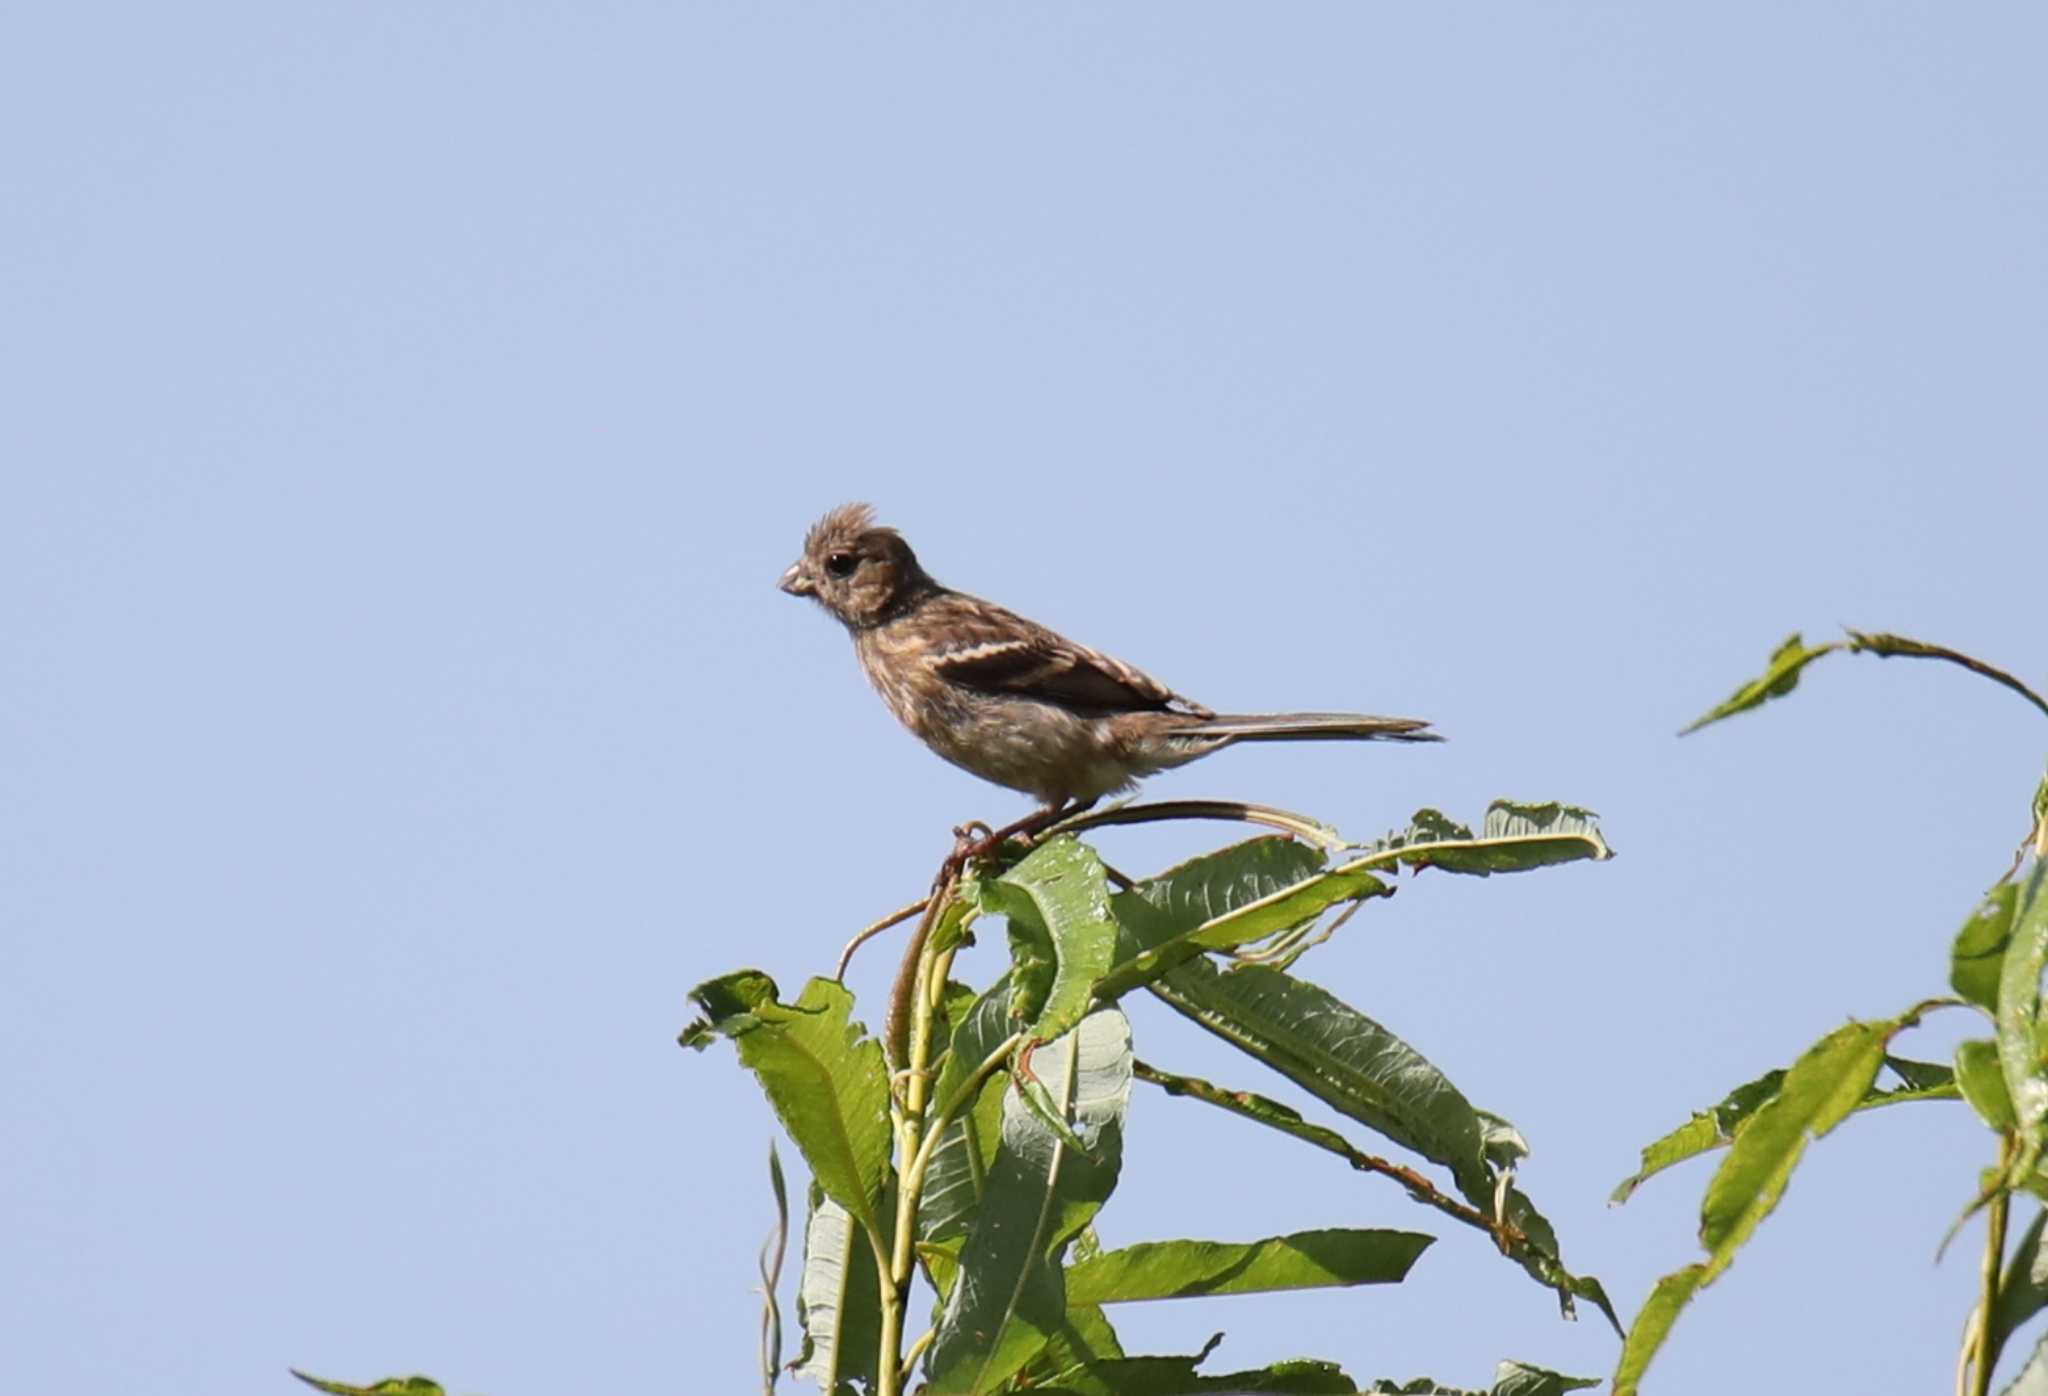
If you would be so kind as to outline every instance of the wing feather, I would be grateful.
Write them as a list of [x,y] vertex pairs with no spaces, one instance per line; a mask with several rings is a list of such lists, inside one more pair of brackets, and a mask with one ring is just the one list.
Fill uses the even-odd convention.
[[954,593],[927,604],[944,612],[929,618],[951,641],[925,659],[937,676],[980,692],[1043,701],[1091,717],[1138,711],[1177,711],[1206,717],[1207,712],[1130,665],[1070,640],[993,604]]

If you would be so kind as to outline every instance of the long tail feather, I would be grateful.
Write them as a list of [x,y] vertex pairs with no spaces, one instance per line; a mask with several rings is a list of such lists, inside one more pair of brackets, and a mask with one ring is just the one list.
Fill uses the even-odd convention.
[[1414,742],[1432,742],[1444,739],[1429,730],[1426,720],[1342,713],[1265,714],[1221,715],[1194,723],[1183,729],[1186,735],[1223,738],[1232,741],[1265,740],[1384,740]]

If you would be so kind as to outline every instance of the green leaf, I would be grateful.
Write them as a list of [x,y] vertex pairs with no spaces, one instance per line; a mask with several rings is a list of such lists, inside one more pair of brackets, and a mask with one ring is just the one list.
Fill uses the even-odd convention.
[[1813,1045],[1785,1072],[1777,1090],[1737,1125],[1731,1149],[1710,1182],[1701,1209],[1700,1239],[1709,1259],[1663,1277],[1630,1328],[1614,1380],[1615,1396],[1632,1393],[1677,1316],[1694,1294],[1725,1270],[1762,1220],[1775,1208],[1810,1139],[1824,1136],[1868,1098],[1891,1039],[1933,1005],[1924,1003],[1893,1019],[1845,1024]]
[[1036,1051],[1032,1068],[1063,1108],[1072,1127],[1090,1146],[1093,1158],[1075,1153],[1012,1092],[1004,1097],[999,1149],[961,1252],[960,1268],[926,1361],[933,1390],[981,1394],[996,1390],[1047,1345],[1067,1321],[1067,1306],[1060,1257],[1067,1244],[1091,1219],[1112,1190],[1120,1167],[1123,1122],[1129,1099],[1132,1058],[1128,1023],[1120,1012],[1106,1009],[1089,1015],[1075,1030]]
[[2027,839],[2022,842],[2020,855],[2022,859],[2029,848],[2039,859],[2048,860],[2048,776],[2044,776],[2033,797],[2031,804],[2032,828]]
[[1686,735],[1733,715],[1759,707],[1767,701],[1789,694],[1796,686],[1802,669],[1823,655],[1845,648],[1843,642],[1830,642],[1814,648],[1806,647],[1800,634],[1795,632],[1772,653],[1769,664],[1763,675],[1742,685],[1728,699],[1681,730],[1680,735]]
[[1185,1016],[1274,1069],[1345,1114],[1429,1160],[1449,1168],[1464,1192],[1490,1198],[1493,1180],[1485,1155],[1485,1126],[1469,1102],[1427,1059],[1377,1022],[1312,983],[1264,966],[1245,966],[1225,975],[1203,961],[1182,966],[1154,988],[1161,998]]
[[[1492,1186],[1485,1166],[1482,1122],[1467,1100],[1427,1061],[1383,1027],[1306,980],[1269,968],[1246,965],[1227,975],[1202,961],[1188,961],[1151,987],[1162,999],[1184,1015],[1294,1080],[1339,1109],[1431,1160],[1459,1170],[1483,1192]],[[1150,950],[1249,911],[1269,907],[1321,879],[1312,869],[1320,854],[1272,839],[1257,839],[1190,862],[1117,897],[1118,916],[1137,941]]]
[[940,1053],[950,1042],[954,1032],[981,997],[980,993],[960,981],[949,979],[942,990],[932,1018],[932,1031]]
[[1072,1364],[1025,1388],[1034,1396],[1185,1396],[1200,1389],[1201,1378],[1195,1372],[1194,1359],[1185,1357],[1148,1356],[1107,1358]]
[[1576,1275],[1564,1266],[1554,1227],[1519,1187],[1509,1184],[1502,1192],[1499,1209],[1502,1219],[1524,1239],[1510,1246],[1506,1252],[1527,1274],[1556,1293],[1563,1318],[1576,1319],[1575,1299],[1586,1299],[1606,1318],[1618,1338],[1624,1331],[1610,1299],[1597,1277]]
[[1035,1392],[1057,1387],[1092,1396],[1120,1396],[1116,1391],[1099,1391],[1081,1377],[1092,1367],[1121,1361],[1127,1356],[1116,1333],[1100,1306],[1069,1304],[1062,1327],[1024,1369],[1014,1385]]
[[1659,1280],[1630,1327],[1611,1382],[1611,1396],[1636,1396],[1640,1382],[1651,1361],[1666,1339],[1678,1316],[1708,1279],[1706,1264],[1696,1263],[1666,1275]]
[[1112,907],[1121,927],[1116,974],[1127,975],[1133,962],[1147,952],[1157,950],[1207,924],[1223,920],[1239,910],[1274,898],[1319,875],[1327,859],[1322,850],[1278,836],[1263,836],[1199,856],[1113,896]]
[[[1610,1203],[1623,1204],[1645,1180],[1681,1162],[1730,1143],[1741,1124],[1778,1094],[1786,1073],[1780,1067],[1734,1089],[1719,1103],[1695,1114],[1689,1122],[1642,1149],[1640,1171],[1621,1182],[1610,1196]],[[1886,1056],[1883,1064],[1900,1076],[1905,1085],[1888,1089],[1874,1086],[1854,1108],[1859,1111],[1923,1100],[1954,1100],[1959,1095],[1953,1072],[1945,1066]]]
[[1839,650],[1890,657],[1931,658],[1953,663],[1994,681],[2023,697],[2041,712],[2048,715],[2048,701],[2011,674],[1958,651],[1903,636],[1884,633],[1867,633],[1848,629],[1848,641],[1836,641],[1809,649],[1800,635],[1794,632],[1773,654],[1765,674],[1737,689],[1730,698],[1682,730],[1680,736],[1793,691],[1805,666],[1825,654]]
[[1218,918],[1300,883],[1320,872],[1328,860],[1321,850],[1283,836],[1261,836],[1196,857],[1138,885],[1113,899],[1120,914],[1131,901],[1140,901],[1163,916],[1173,935]]
[[2018,1329],[2048,1305],[2048,1247],[2044,1247],[2044,1223],[2048,1223],[2048,1212],[2038,1210],[2015,1246],[2006,1268],[1992,1317],[1987,1365],[1994,1369],[2005,1344]]
[[[1503,1199],[1488,1148],[1502,1133],[1411,1047],[1325,992],[1280,970],[1246,965],[1224,975],[1194,958],[1147,987],[1177,1010],[1298,1082],[1336,1107],[1416,1152],[1453,1168],[1461,1192],[1490,1216]],[[1252,840],[1182,865],[1114,898],[1128,948],[1150,949],[1315,879],[1323,858],[1314,850],[1267,838]],[[1504,1197],[1508,1223],[1527,1228],[1532,1240],[1516,1249],[1514,1258],[1569,1305],[1573,1295],[1590,1300],[1613,1320],[1611,1305],[1595,1279],[1572,1276],[1555,1255],[1555,1235],[1523,1194],[1509,1187]],[[1500,804],[1491,833],[1508,840],[1531,832],[1508,822],[1531,817],[1530,808]],[[1559,826],[1555,833],[1578,850],[1573,856],[1592,856],[1585,832]],[[1293,1131],[1325,1148],[1331,1145],[1283,1107],[1274,1107],[1293,1119]],[[1401,861],[1401,849],[1367,855],[1382,869]],[[1345,1155],[1353,1152],[1340,1137],[1321,1130]],[[1284,1128],[1279,1114],[1266,1122]]]
[[[1503,1361],[1498,1365],[1495,1382],[1484,1396],[1561,1396],[1565,1393],[1598,1385],[1598,1379],[1569,1377],[1543,1368],[1512,1361]],[[1447,1387],[1425,1377],[1400,1385],[1383,1380],[1361,1390],[1383,1396],[1483,1396],[1468,1389]]]
[[1021,1102],[1072,1154],[1093,1161],[1099,1161],[1092,1144],[1066,1120],[1065,1100],[1055,1096],[1021,1053],[1011,1076],[1011,1097]]
[[1010,975],[1005,971],[963,1011],[954,1013],[954,1023],[930,1097],[941,1108],[961,1091],[988,1057],[1025,1025],[1012,1012]]
[[1950,983],[1959,996],[1991,1013],[1996,1013],[1999,980],[2005,953],[2009,946],[2020,887],[2008,882],[1992,889],[1978,905],[1956,936],[1952,947]]
[[1144,1243],[1106,1253],[1068,1267],[1067,1286],[1068,1304],[1129,1302],[1154,1299],[1400,1282],[1434,1237],[1401,1231],[1328,1228],[1240,1243],[1184,1240]]
[[864,1387],[871,1390],[876,1378],[880,1340],[881,1306],[876,1256],[869,1241],[847,1211],[813,1185],[796,1309],[804,1334],[804,1344],[791,1374],[832,1396],[853,1396]]
[[[934,1243],[963,1235],[983,1193],[998,1142],[1006,1076],[998,1070],[981,1083],[970,1105],[947,1124],[926,1171],[918,1218],[920,1240]],[[1009,1013],[1009,979],[1004,974],[960,1016],[931,1097],[941,1108],[967,1086],[975,1070],[1019,1028]]]
[[2002,1134],[2014,1130],[2017,1122],[2012,1102],[2007,1090],[1995,1042],[1988,1039],[1973,1039],[1957,1044],[1955,1078],[1962,1095],[1989,1128]]
[[[1141,1061],[1134,1066],[1139,1077],[1165,1089],[1169,1095],[1191,1097],[1286,1134],[1347,1161],[1352,1167],[1385,1175],[1393,1165],[1363,1153],[1336,1131],[1306,1122],[1298,1112],[1267,1097],[1243,1090],[1228,1090],[1198,1078],[1164,1072]],[[1559,1259],[1554,1231],[1523,1194],[1510,1185],[1502,1198],[1506,1220],[1523,1235],[1506,1237],[1507,1255],[1542,1283],[1558,1292],[1568,1313],[1573,1296],[1594,1303],[1620,1333],[1620,1325],[1598,1280],[1570,1275]],[[1446,1197],[1414,1170],[1399,1168],[1394,1175],[1415,1199],[1467,1220]],[[1512,1136],[1512,1127],[1477,1111],[1487,1129],[1491,1148],[1500,1154],[1503,1131]],[[1488,1199],[1485,1214],[1493,1214],[1492,1199]]]
[[1016,991],[1011,1009],[1027,1019],[1031,1036],[1042,1041],[1057,1037],[1076,1024],[1087,1010],[1096,985],[1115,960],[1118,924],[1111,912],[1105,874],[1097,853],[1069,835],[1048,840],[998,879],[969,883],[968,892],[985,909],[1009,919]]
[[1192,961],[1150,987],[1156,995],[1179,1012],[1296,1083],[1341,1112],[1451,1172],[1458,1189],[1470,1203],[1491,1217],[1499,1206],[1505,1220],[1529,1239],[1511,1254],[1533,1277],[1555,1290],[1568,1313],[1573,1295],[1593,1302],[1614,1322],[1611,1305],[1597,1280],[1573,1275],[1563,1267],[1551,1226],[1517,1188],[1504,1187],[1494,1159],[1505,1123],[1476,1109],[1434,1065],[1384,1027],[1316,985],[1264,966],[1242,966],[1225,975],[1204,961]]
[[1504,1360],[1498,1367],[1490,1396],[1561,1396],[1565,1393],[1599,1386],[1599,1379],[1572,1377],[1530,1364]]
[[1202,1378],[1190,1389],[1198,1396],[1208,1393],[1231,1396],[1343,1396],[1356,1388],[1336,1363],[1311,1359],[1294,1359],[1273,1363],[1263,1368],[1244,1370]]
[[424,1376],[384,1379],[370,1386],[356,1386],[315,1377],[295,1369],[288,1369],[294,1377],[308,1385],[334,1396],[444,1396],[444,1390],[439,1384]]
[[1895,1019],[1843,1025],[1809,1049],[1787,1071],[1779,1092],[1750,1116],[1737,1133],[1730,1152],[1711,1181],[1702,1205],[1701,1243],[1711,1253],[1705,1283],[1719,1274],[1777,1203],[1810,1138],[1824,1136],[1853,1110],[1872,1088],[1890,1039],[1912,1019],[1912,1014]]
[[1220,1332],[1213,1335],[1199,1353],[1187,1356],[1128,1358],[1099,1306],[1071,1306],[1067,1325],[1024,1371],[1014,1386],[1040,1396],[1128,1396],[1131,1391],[1186,1390],[1199,1380],[1194,1371],[1224,1337]]
[[2022,1370],[2001,1392],[2001,1396],[2048,1396],[2048,1336],[2044,1336],[2038,1343]]
[[2012,935],[2001,968],[1995,1016],[1998,1055],[2016,1120],[2019,1144],[2006,1177],[2010,1186],[2019,1187],[2034,1171],[2043,1149],[2043,1122],[2048,1119],[2048,1077],[2043,1076],[2039,1037],[2040,988],[2044,962],[2048,962],[2048,862],[2037,863],[2021,889],[2015,906]]
[[1201,1396],[1205,1393],[1233,1396],[1350,1396],[1358,1390],[1334,1363],[1300,1359],[1275,1363],[1264,1368],[1207,1376],[1198,1375],[1196,1369],[1223,1336],[1218,1333],[1198,1355],[1124,1358],[1086,1363],[1061,1372],[1048,1384],[1031,1386],[1032,1396]]
[[1533,805],[1497,799],[1488,808],[1479,834],[1432,809],[1418,811],[1408,828],[1378,840],[1361,863],[1378,866],[1391,860],[1414,869],[1433,867],[1454,873],[1485,876],[1500,872],[1517,872],[1581,860],[1605,860],[1613,856],[1590,809],[1553,802]]
[[1169,938],[1154,938],[1166,923],[1164,916],[1146,917],[1152,946],[1122,963],[1102,980],[1097,992],[1102,1002],[1111,1002],[1131,990],[1151,983],[1170,971],[1208,951],[1229,950],[1303,924],[1336,903],[1390,895],[1393,889],[1369,871],[1355,867],[1318,874],[1226,911]]
[[1859,1111],[1873,1104],[1881,1104],[1914,1099],[1956,1099],[1957,1095],[1953,1069],[1945,1065],[1902,1058],[1888,1054],[1885,1059],[1885,1067],[1899,1076],[1904,1086],[1884,1093],[1876,1100],[1868,1099],[1858,1107]]
[[802,1152],[818,1184],[872,1234],[881,1232],[877,1208],[891,1152],[888,1080],[880,1045],[849,1021],[852,995],[835,981],[813,978],[794,1005],[781,1004],[773,979],[756,971],[742,971],[702,983],[690,992],[707,1017],[684,1032],[684,1044],[700,1048],[715,1035],[732,1038],[743,1064],[755,1073],[786,1131]]
[[1639,1172],[1623,1180],[1610,1195],[1610,1203],[1623,1204],[1646,1179],[1680,1162],[1729,1143],[1738,1125],[1779,1092],[1786,1072],[1780,1067],[1734,1089],[1717,1104],[1697,1113],[1686,1123],[1642,1149]]

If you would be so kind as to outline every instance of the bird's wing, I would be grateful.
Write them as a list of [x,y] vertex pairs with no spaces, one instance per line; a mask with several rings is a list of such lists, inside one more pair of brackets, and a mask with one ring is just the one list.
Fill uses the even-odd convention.
[[931,599],[925,620],[948,639],[925,659],[937,677],[991,695],[1035,699],[1094,717],[1132,711],[1178,711],[1205,717],[1208,712],[1140,671],[1112,657],[1076,643],[993,604],[955,593]]

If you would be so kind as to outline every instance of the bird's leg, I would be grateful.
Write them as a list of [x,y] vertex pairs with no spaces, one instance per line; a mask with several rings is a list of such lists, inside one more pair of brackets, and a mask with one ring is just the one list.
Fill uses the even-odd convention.
[[934,895],[959,876],[969,862],[988,856],[1015,838],[1033,836],[1063,819],[1091,808],[1096,800],[1066,800],[1044,807],[1013,823],[993,831],[980,821],[971,821],[954,829],[955,842],[951,853],[941,865],[933,884]]
[[[963,863],[989,855],[1011,840],[1020,837],[1029,838],[1067,817],[1090,808],[1096,802],[1092,799],[1083,801],[1069,800],[1050,805],[987,835],[967,848]],[[957,836],[977,826],[970,824],[955,831]],[[956,854],[960,848],[956,842]]]
[[976,827],[986,828],[973,823],[955,827],[953,848],[942,862],[932,884],[931,900],[935,901],[945,895],[962,872],[969,858],[982,843],[975,838]]
[[1020,835],[1028,835],[1051,823],[1063,813],[1065,806],[1063,801],[1060,805],[1047,806],[986,835],[967,850],[967,857],[970,861],[992,854],[1005,843]]

